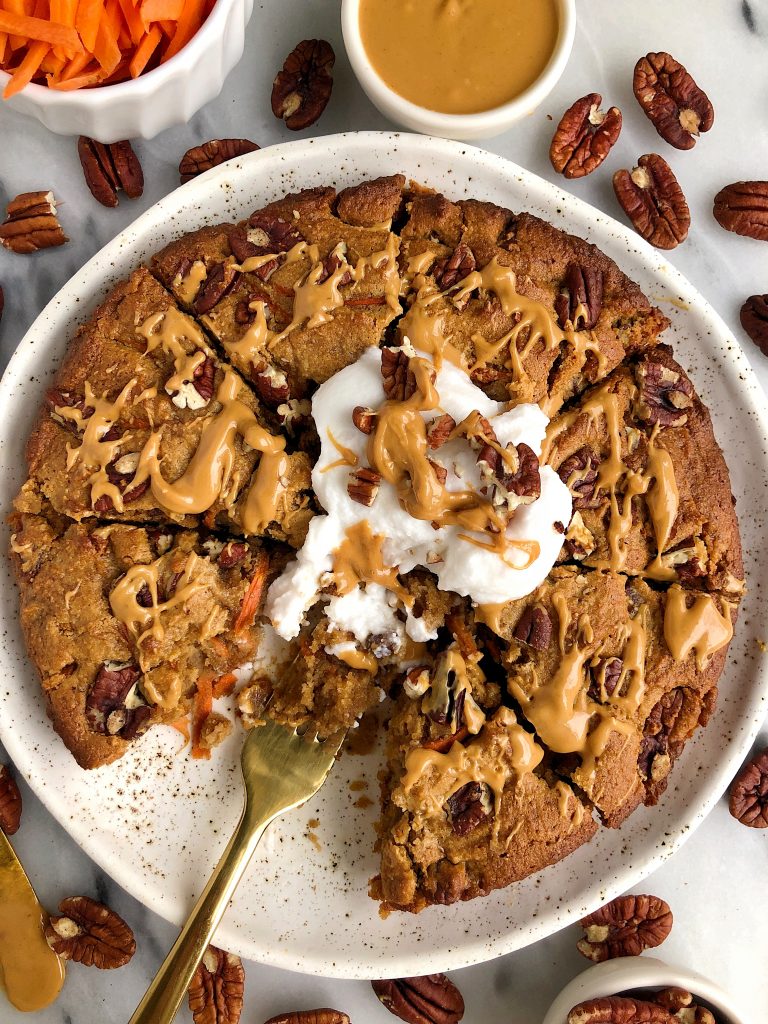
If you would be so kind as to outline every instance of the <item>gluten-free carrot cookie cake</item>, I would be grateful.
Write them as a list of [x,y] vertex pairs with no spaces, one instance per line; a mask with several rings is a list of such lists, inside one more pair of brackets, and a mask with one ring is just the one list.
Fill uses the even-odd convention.
[[[20,587],[22,625],[55,728],[83,768],[113,762],[152,725],[191,721],[194,755],[205,757],[233,725],[213,704],[232,689],[243,726],[255,727],[267,717],[327,734],[353,727],[364,713],[386,700],[387,734],[378,838],[381,866],[370,892],[385,908],[412,911],[484,895],[567,856],[603,826],[617,828],[640,803],[656,803],[686,742],[712,713],[743,586],[741,550],[728,473],[706,409],[662,336],[668,321],[604,253],[534,217],[472,200],[455,202],[395,175],[337,191],[328,186],[284,197],[240,222],[203,227],[170,243],[110,294],[71,342],[27,445],[28,476],[11,517],[11,549]],[[289,654],[278,679],[246,678],[265,628],[281,637]]]

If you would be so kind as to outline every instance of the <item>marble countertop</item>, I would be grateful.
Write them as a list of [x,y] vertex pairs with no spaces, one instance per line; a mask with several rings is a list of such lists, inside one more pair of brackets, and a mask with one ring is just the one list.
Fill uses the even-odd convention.
[[[768,290],[768,245],[721,231],[711,216],[711,198],[728,181],[768,177],[768,0],[646,0],[641,6],[607,0],[581,0],[575,48],[564,78],[536,114],[485,146],[554,181],[547,154],[553,123],[574,98],[595,90],[624,111],[624,128],[607,170],[569,186],[572,191],[612,215],[621,216],[611,188],[610,169],[633,165],[637,155],[658,150],[671,162],[689,200],[693,221],[690,237],[670,258],[722,315],[742,341],[764,388],[768,388],[768,361],[743,337],[737,315],[744,297]],[[246,136],[264,146],[294,137],[270,114],[270,83],[282,59],[299,39],[313,36],[329,38],[337,52],[334,97],[313,133],[392,128],[368,102],[354,79],[341,42],[338,0],[267,0],[257,5],[247,32],[246,53],[221,94],[186,125],[136,145],[147,181],[142,199],[109,211],[95,204],[84,185],[73,140],[55,136],[31,120],[0,106],[0,207],[19,192],[51,187],[62,201],[60,217],[72,240],[68,246],[25,259],[0,250],[0,280],[5,290],[5,313],[0,326],[0,352],[3,367],[35,316],[77,268],[135,217],[178,184],[177,161],[189,146],[214,137]],[[723,799],[694,836],[639,889],[665,897],[674,909],[676,927],[659,952],[667,961],[697,968],[738,996],[753,1022],[768,1020],[768,986],[764,984],[768,928],[768,899],[764,883],[768,835],[735,824]],[[58,1003],[33,1017],[42,1024],[125,1024],[173,938],[174,930],[118,888],[80,850],[22,783],[25,811],[15,845],[44,902],[51,908],[65,895],[88,893],[114,906],[136,930],[139,951],[129,966],[109,974],[73,965]],[[587,965],[574,948],[578,930],[569,929],[517,953],[452,975],[465,996],[467,1024],[539,1024],[550,1001],[564,984]],[[716,109],[716,125],[689,154],[666,147],[639,110],[631,90],[632,67],[641,53],[666,48],[686,64],[709,94]],[[356,1024],[394,1020],[375,1000],[367,983],[310,978],[247,963],[244,1023],[258,1024],[280,1011],[330,1005],[346,1011]],[[4,1004],[0,995],[0,1021],[11,1024],[27,1019]],[[759,742],[768,743],[768,724]]]

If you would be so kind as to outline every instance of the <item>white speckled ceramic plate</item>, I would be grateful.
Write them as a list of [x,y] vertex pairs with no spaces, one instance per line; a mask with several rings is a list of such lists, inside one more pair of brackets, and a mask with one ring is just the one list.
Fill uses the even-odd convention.
[[[331,182],[342,187],[364,177],[401,171],[456,198],[476,197],[539,215],[600,245],[674,321],[667,338],[711,409],[718,438],[726,452],[740,512],[750,585],[722,683],[719,709],[708,727],[689,745],[674,772],[668,791],[657,808],[638,810],[619,832],[606,830],[564,862],[520,884],[468,904],[381,919],[366,890],[377,865],[372,848],[375,807],[359,807],[361,793],[376,799],[377,755],[343,757],[317,800],[274,825],[261,845],[219,933],[217,943],[250,958],[286,968],[338,977],[377,977],[427,973],[479,962],[519,948],[555,931],[639,881],[673,853],[713,806],[750,746],[764,713],[768,679],[755,641],[766,633],[757,587],[768,575],[768,548],[765,544],[766,437],[765,399],[743,353],[719,317],[665,258],[620,224],[557,188],[496,156],[464,145],[404,134],[368,133],[335,136],[271,147],[214,170],[165,198],[92,259],[45,309],[17,349],[0,386],[0,476],[5,514],[24,475],[23,446],[47,382],[77,324],[116,281],[176,234],[222,219],[236,219],[286,192]],[[1,595],[4,625],[0,655],[0,732],[4,744],[38,795],[87,853],[138,899],[171,921],[181,923],[235,825],[240,804],[236,735],[207,764],[176,755],[179,737],[170,730],[153,730],[118,764],[90,773],[79,770],[46,721],[35,672],[26,657],[17,622],[17,596],[7,565]],[[367,790],[349,788],[354,779],[367,781]]]

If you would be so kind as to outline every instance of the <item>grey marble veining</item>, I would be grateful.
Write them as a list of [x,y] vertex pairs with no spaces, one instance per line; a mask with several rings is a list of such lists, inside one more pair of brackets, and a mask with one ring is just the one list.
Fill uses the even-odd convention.
[[[564,79],[539,111],[487,147],[552,180],[556,178],[546,158],[553,122],[576,96],[595,90],[624,110],[624,130],[606,167],[588,179],[570,184],[571,191],[612,215],[621,216],[609,182],[612,171],[646,152],[661,152],[676,171],[691,206],[693,225],[689,239],[671,257],[741,337],[737,311],[746,295],[768,291],[768,245],[725,233],[711,218],[711,198],[728,181],[768,177],[768,0],[648,0],[641,6],[602,0],[581,0],[576,46]],[[31,258],[0,251],[0,283],[5,288],[6,308],[0,327],[0,357],[3,367],[34,317],[76,269],[140,213],[176,186],[178,158],[191,145],[217,136],[246,136],[263,145],[285,140],[290,134],[270,115],[269,85],[284,56],[301,37],[322,36],[333,42],[337,55],[334,95],[314,134],[392,127],[371,107],[357,86],[342,49],[336,0],[272,0],[257,6],[248,30],[246,54],[220,96],[185,126],[136,145],[145,170],[145,196],[109,211],[96,205],[84,185],[73,140],[52,135],[36,123],[0,107],[0,206],[21,191],[52,187],[61,203],[60,216],[71,243]],[[665,959],[697,967],[740,996],[756,1023],[768,1019],[768,991],[762,982],[768,938],[768,898],[765,893],[766,835],[736,826],[722,801],[683,849],[652,876],[642,888],[667,898],[675,911],[675,928],[660,952]],[[125,1024],[173,937],[173,929],[118,888],[80,850],[22,783],[25,806],[22,828],[13,841],[44,902],[52,909],[62,897],[82,892],[104,899],[127,919],[137,934],[138,952],[128,967],[108,974],[71,965],[63,995],[54,1007],[33,1016],[41,1024]],[[575,951],[576,929],[569,930],[500,960],[453,974],[466,997],[468,1024],[537,1024],[559,988],[586,964]],[[687,154],[669,149],[642,114],[631,92],[632,68],[638,55],[667,48],[691,69],[717,108],[715,127]],[[278,1011],[332,1005],[349,1013],[355,1024],[393,1020],[376,1002],[367,983],[308,978],[248,963],[243,1024],[259,1024]],[[765,388],[768,384],[768,361],[744,339],[744,346]],[[0,1003],[0,1024],[15,1024],[29,1018]]]

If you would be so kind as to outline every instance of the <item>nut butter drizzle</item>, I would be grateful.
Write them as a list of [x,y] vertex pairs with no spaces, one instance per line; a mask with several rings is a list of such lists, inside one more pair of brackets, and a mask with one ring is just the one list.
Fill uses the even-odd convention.
[[383,556],[382,547],[386,538],[373,533],[369,521],[364,519],[348,527],[341,544],[333,553],[332,581],[335,585],[337,594],[342,595],[350,593],[361,583],[375,583],[393,592],[408,608],[412,603],[412,598],[404,587],[398,582],[398,569],[387,564]]
[[64,964],[45,941],[43,921],[47,917],[24,873],[7,838],[0,832],[0,940],[0,980],[10,1003],[20,1011],[29,1012],[40,1010],[49,1005],[56,999],[62,987],[65,975]]
[[[146,355],[160,347],[174,359],[174,372],[164,385],[167,393],[178,393],[184,385],[191,382],[197,369],[211,353],[203,334],[194,322],[174,307],[169,307],[166,311],[153,314],[137,327],[136,333],[147,341]],[[187,338],[194,346],[193,352],[187,352],[181,342],[180,338]]]
[[352,449],[340,443],[335,437],[329,428],[327,434],[328,438],[333,446],[338,451],[340,458],[323,466],[320,472],[325,473],[336,468],[343,467],[353,468],[357,466],[358,462],[358,457],[356,452]]
[[722,607],[718,608],[715,598],[709,594],[697,594],[689,608],[687,593],[677,584],[673,584],[667,593],[664,620],[664,637],[675,661],[684,661],[692,651],[695,656],[698,671],[703,671],[710,657],[729,643],[734,633],[729,603],[720,598]]
[[197,295],[201,285],[207,278],[207,269],[205,263],[201,260],[196,260],[185,274],[177,273],[172,283],[172,287],[179,298],[185,305],[190,305]]
[[[523,363],[535,347],[541,343],[547,352],[556,351],[565,340],[580,360],[577,370],[583,366],[588,352],[594,352],[601,374],[605,371],[606,361],[592,332],[576,331],[571,327],[561,328],[545,305],[518,292],[516,275],[513,269],[502,265],[495,256],[483,269],[473,271],[446,291],[437,291],[425,281],[419,288],[413,304],[401,321],[400,332],[417,348],[469,370],[481,367],[496,356],[508,345],[510,355],[505,367],[513,371],[513,382],[517,388],[528,379]],[[517,318],[514,328],[495,342],[489,343],[478,334],[472,338],[476,355],[472,366],[445,335],[444,318],[440,311],[432,315],[428,310],[439,299],[448,299],[458,306],[477,289],[494,293],[499,299],[504,315]],[[411,264],[418,275],[426,268],[414,257]],[[526,339],[520,349],[517,344],[524,335]]]
[[405,770],[398,787],[408,807],[411,792],[425,776],[435,778],[435,783],[424,787],[425,792],[420,793],[413,809],[420,814],[433,815],[441,813],[443,805],[448,798],[468,783],[473,782],[487,785],[493,793],[496,823],[498,827],[504,787],[512,772],[518,779],[533,771],[543,759],[543,751],[532,736],[519,725],[513,712],[507,708],[500,708],[491,719],[492,725],[503,727],[491,735],[488,743],[482,730],[478,739],[465,745],[456,740],[447,753],[421,747],[412,749],[405,758]]
[[[292,318],[288,325],[279,332],[273,332],[268,326],[264,301],[255,300],[250,307],[257,314],[254,322],[237,342],[223,342],[225,349],[231,355],[237,355],[248,362],[257,363],[273,348],[299,327],[314,328],[332,320],[334,312],[344,305],[345,298],[340,289],[347,281],[353,286],[363,279],[368,268],[380,271],[383,277],[385,303],[395,315],[401,311],[399,300],[400,280],[397,263],[399,248],[399,238],[390,232],[384,249],[358,259],[354,267],[346,260],[346,243],[339,243],[329,255],[335,256],[339,265],[323,281],[326,260],[321,259],[318,245],[299,242],[286,253],[283,265],[294,263],[308,257],[311,268],[293,285],[294,297]],[[257,269],[264,264],[281,258],[277,255],[249,257],[241,264],[234,264],[235,269],[246,273]]]

